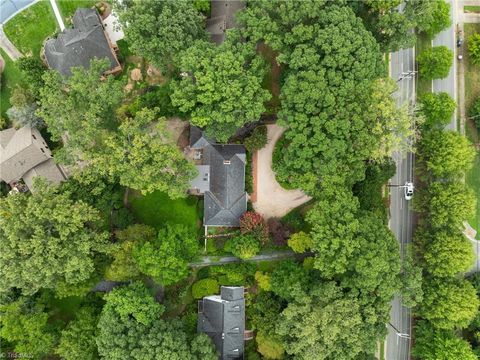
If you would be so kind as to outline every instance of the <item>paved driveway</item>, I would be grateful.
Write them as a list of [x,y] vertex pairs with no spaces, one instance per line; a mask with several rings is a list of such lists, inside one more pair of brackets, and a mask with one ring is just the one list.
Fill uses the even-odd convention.
[[256,189],[256,200],[253,204],[255,211],[263,215],[264,218],[281,217],[285,215],[291,210],[303,204],[311,199],[310,197],[305,194],[300,190],[286,190],[281,187],[275,179],[275,175],[271,168],[272,162],[272,156],[275,144],[282,134],[284,129],[277,125],[267,125],[268,133],[268,143],[264,148],[258,151],[257,155],[256,170],[257,174]]
[[0,24],[3,24],[11,18],[15,14],[22,9],[29,6],[39,0],[0,0]]

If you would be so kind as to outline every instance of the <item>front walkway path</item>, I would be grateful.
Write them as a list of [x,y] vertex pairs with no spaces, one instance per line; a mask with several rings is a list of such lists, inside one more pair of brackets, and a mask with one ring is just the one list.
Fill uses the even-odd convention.
[[13,61],[17,60],[18,58],[22,57],[22,53],[15,47],[7,37],[5,34],[3,29],[3,25],[0,24],[0,48],[2,48]]
[[253,204],[255,211],[263,215],[264,218],[282,217],[295,208],[312,199],[300,190],[287,190],[281,187],[279,183],[276,181],[275,174],[272,169],[272,157],[276,142],[284,132],[285,129],[275,124],[272,125],[267,125],[268,133],[268,142],[266,146],[257,152],[256,160],[254,164],[256,175],[255,187],[254,191],[256,195],[256,200]]
[[198,267],[218,265],[226,264],[231,263],[239,263],[244,261],[249,262],[256,262],[274,260],[278,260],[288,258],[293,258],[302,259],[313,254],[308,253],[298,254],[290,250],[280,250],[269,253],[259,254],[247,260],[243,260],[237,257],[231,256],[224,256],[220,257],[216,256],[205,256],[200,258],[199,261],[193,262],[188,265],[191,267]]
[[56,2],[55,0],[50,0],[50,3],[52,7],[56,18],[61,31],[63,31],[65,28],[64,22]]

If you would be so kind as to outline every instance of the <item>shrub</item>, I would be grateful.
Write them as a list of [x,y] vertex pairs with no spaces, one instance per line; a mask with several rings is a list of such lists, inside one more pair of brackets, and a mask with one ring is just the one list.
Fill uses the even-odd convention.
[[245,139],[244,144],[247,150],[251,151],[252,152],[261,149],[266,145],[268,140],[267,135],[267,127],[265,126],[259,126],[254,129],[252,133],[249,137]]
[[306,233],[302,231],[299,232],[294,234],[293,234],[288,241],[289,246],[294,252],[299,253],[303,253],[310,249],[311,248],[313,244],[312,239],[309,234]]
[[258,346],[258,352],[268,359],[282,359],[285,351],[281,340],[263,333],[259,331],[256,337],[256,341]]
[[241,216],[240,221],[240,229],[242,234],[246,234],[251,233],[263,243],[265,243],[268,239],[268,230],[265,221],[261,215],[252,211],[247,211]]
[[449,93],[441,92],[439,93],[427,93],[421,96],[419,100],[421,104],[421,110],[426,119],[426,120],[423,126],[426,128],[431,128],[435,127],[442,128],[450,122],[456,107],[456,103],[454,99],[447,94]]
[[468,44],[468,50],[472,64],[480,64],[480,34],[478,33],[474,33],[469,37]]
[[451,67],[453,62],[453,52],[448,47],[444,46],[437,46],[429,49],[425,50],[419,55],[417,59],[419,64],[419,72],[421,77],[428,80],[438,79],[438,78],[442,79],[448,76]]
[[227,241],[225,248],[226,251],[230,251],[233,255],[238,257],[242,259],[248,259],[252,257],[258,253],[261,249],[261,245],[259,241],[255,235],[250,233],[248,234],[241,234]]
[[205,296],[211,295],[218,294],[219,290],[219,285],[217,280],[215,279],[208,278],[200,280],[193,284],[192,289],[192,294],[195,299],[200,299],[204,297]]
[[255,274],[255,280],[257,281],[259,288],[265,291],[270,291],[271,289],[270,279],[270,275],[266,273],[260,272],[262,271],[257,271]]

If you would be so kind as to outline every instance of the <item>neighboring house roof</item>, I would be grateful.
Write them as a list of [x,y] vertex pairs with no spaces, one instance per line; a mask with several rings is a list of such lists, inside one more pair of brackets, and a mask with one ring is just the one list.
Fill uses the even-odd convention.
[[241,216],[247,209],[247,195],[245,191],[245,173],[246,153],[243,145],[231,144],[218,144],[209,142],[203,135],[202,131],[195,127],[191,126],[191,137],[192,149],[203,149],[203,165],[197,165],[200,174],[191,182],[191,186],[204,194],[204,226],[239,226],[239,220]]
[[220,359],[243,359],[244,353],[245,310],[244,287],[221,286],[221,295],[214,295],[205,297],[200,301],[197,327],[197,331],[205,333],[211,338],[220,354]]
[[54,183],[58,183],[62,180],[66,178],[63,172],[53,161],[50,150],[38,130],[30,127],[23,127],[17,130],[12,128],[0,131],[0,179],[8,183],[23,178],[31,190],[30,185],[34,176],[41,176]]
[[211,41],[219,45],[225,40],[225,31],[232,28],[236,28],[237,24],[235,18],[236,12],[246,7],[245,1],[237,0],[211,0],[211,17],[207,21],[206,31],[211,34]]
[[110,70],[120,66],[115,54],[106,35],[99,16],[95,9],[78,8],[73,17],[73,28],[65,30],[59,34],[57,38],[48,40],[45,44],[45,56],[49,67],[58,71],[63,75],[70,76],[72,67],[77,67],[81,66],[88,69],[90,65],[90,61],[95,58],[100,59],[106,58],[110,60]]

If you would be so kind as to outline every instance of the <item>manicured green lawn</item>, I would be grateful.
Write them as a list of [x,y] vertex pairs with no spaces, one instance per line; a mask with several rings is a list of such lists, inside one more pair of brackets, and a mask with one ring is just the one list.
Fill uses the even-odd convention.
[[17,15],[5,24],[4,29],[6,35],[19,50],[26,55],[31,53],[34,56],[38,57],[44,41],[47,37],[53,34],[58,29],[56,20],[49,1],[40,1]]
[[[475,99],[480,96],[480,66],[471,64],[468,53],[469,52],[464,50],[465,79],[465,108],[468,116],[470,107]],[[464,24],[465,50],[468,45],[469,36],[476,32],[480,34],[480,24]]]
[[[477,204],[475,216],[472,218],[468,219],[469,224],[475,229],[480,232],[480,154],[478,151],[475,160],[474,165],[471,170],[467,172],[465,180],[467,185],[475,191],[477,199]],[[474,130],[472,126],[466,126],[466,134],[469,139],[474,141],[475,137]]]
[[191,196],[185,199],[179,199],[173,200],[169,198],[167,194],[158,191],[142,197],[139,193],[133,193],[130,197],[131,210],[138,221],[156,228],[160,228],[166,223],[171,223],[184,224],[189,226],[196,227],[200,225],[200,219],[197,215],[197,208],[198,198]]
[[1,48],[0,53],[5,61],[5,67],[4,71],[1,76],[0,106],[1,114],[2,117],[5,117],[6,112],[11,106],[9,99],[13,90],[17,84],[21,82],[21,73],[14,62],[8,56]]
[[[417,56],[422,52],[427,49],[431,48],[431,40],[424,34],[418,34],[417,37],[416,52],[416,56]],[[418,75],[417,88],[417,96],[421,96],[422,94],[427,93],[432,91],[432,82],[431,80],[423,79],[419,76]]]
[[480,6],[464,6],[464,11],[467,12],[476,13],[480,13]]
[[70,19],[75,12],[77,8],[90,8],[95,5],[96,1],[88,0],[57,0],[57,3],[65,24],[67,27],[67,23],[71,25]]

